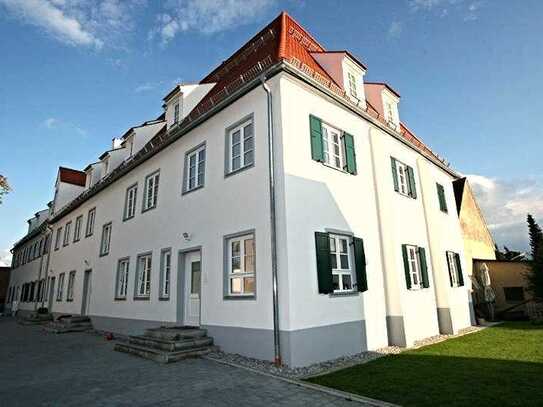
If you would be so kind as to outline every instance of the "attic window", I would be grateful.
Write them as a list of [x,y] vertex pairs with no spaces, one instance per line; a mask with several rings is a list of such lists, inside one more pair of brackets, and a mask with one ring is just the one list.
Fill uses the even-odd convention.
[[358,98],[357,91],[357,83],[355,75],[351,72],[348,72],[347,74],[348,78],[348,82],[350,95],[356,98]]
[[174,105],[174,118],[173,122],[176,123],[180,122],[179,121],[179,117],[180,109],[179,101],[176,101]]
[[396,128],[396,124],[394,119],[393,108],[392,103],[388,102],[387,102],[385,107],[386,111],[386,118],[387,124],[391,127],[395,129]]

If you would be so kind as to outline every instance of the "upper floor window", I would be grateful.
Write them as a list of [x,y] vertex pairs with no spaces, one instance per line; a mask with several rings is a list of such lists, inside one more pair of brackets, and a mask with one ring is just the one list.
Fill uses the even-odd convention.
[[312,158],[329,166],[355,175],[357,171],[356,156],[353,136],[334,127],[325,123],[320,119],[310,114],[310,134]]
[[145,298],[150,296],[151,273],[152,267],[152,256],[153,255],[149,254],[138,256],[137,270],[136,287],[136,297],[143,297]]
[[73,301],[74,293],[74,288],[76,271],[71,271],[69,274],[68,280],[67,291],[66,301]]
[[58,250],[60,247],[61,235],[62,231],[62,227],[59,227],[57,230],[55,240],[55,250]]
[[69,244],[70,238],[71,226],[72,222],[70,220],[65,226],[63,244],[63,246],[67,246]]
[[354,98],[358,98],[357,91],[357,81],[355,76],[352,72],[348,72],[347,74],[348,78],[349,90],[350,95],[354,97]]
[[87,218],[86,231],[86,232],[85,236],[88,237],[93,235],[95,221],[96,213],[96,208],[93,208],[89,210]]
[[391,157],[392,172],[395,191],[403,195],[411,197],[415,199],[417,198],[416,190],[416,186],[413,168]]
[[111,232],[112,228],[112,224],[111,222],[103,226],[101,242],[100,251],[100,256],[103,256],[109,254],[110,248]]
[[439,206],[441,211],[447,213],[448,211],[444,188],[441,184],[437,183],[436,184]]
[[137,184],[134,184],[127,189],[125,199],[124,211],[124,215],[123,219],[126,220],[130,219],[135,216],[136,206],[137,188]]
[[227,130],[227,172],[231,173],[250,166],[254,164],[254,128],[253,119],[251,118],[234,127]]
[[205,177],[205,166],[206,152],[205,145],[203,145],[188,153],[185,158],[185,178],[184,182],[185,188],[185,192],[187,192],[203,186]]
[[119,260],[118,264],[117,273],[116,296],[117,299],[125,299],[127,295],[127,291],[129,271],[129,260],[130,259],[127,258]]
[[402,247],[402,251],[407,289],[413,289],[428,288],[429,284],[425,250],[424,248],[405,244]]
[[80,240],[82,224],[83,219],[83,215],[81,215],[76,218],[74,229],[74,243]]
[[227,252],[227,281],[228,287],[227,294],[230,296],[255,296],[255,243],[254,234],[248,234],[246,235],[229,238],[226,242]]
[[157,204],[159,183],[159,176],[160,174],[158,170],[154,173],[149,175],[145,178],[144,191],[144,195],[142,212],[151,209],[155,208]]

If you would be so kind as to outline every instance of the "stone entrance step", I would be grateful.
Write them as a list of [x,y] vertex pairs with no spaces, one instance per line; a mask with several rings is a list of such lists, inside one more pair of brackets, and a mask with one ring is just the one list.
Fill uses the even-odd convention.
[[46,324],[53,320],[53,315],[48,313],[44,314],[33,312],[25,316],[17,317],[17,323],[21,325],[41,325]]
[[83,316],[78,316],[64,315],[57,318],[57,320],[51,322],[44,327],[45,330],[49,332],[59,334],[63,333],[76,332],[81,332],[88,331],[93,329],[92,323],[89,317]]
[[207,337],[207,330],[194,327],[182,327],[163,327],[147,329],[143,335],[130,336],[127,342],[120,342],[115,345],[114,350],[135,355],[162,363],[169,363],[188,358],[198,357],[219,349],[213,345],[213,338]]

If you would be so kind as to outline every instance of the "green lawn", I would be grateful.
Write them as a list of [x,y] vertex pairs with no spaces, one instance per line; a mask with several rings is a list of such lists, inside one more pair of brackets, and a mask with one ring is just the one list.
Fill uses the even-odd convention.
[[322,385],[406,406],[496,406],[543,406],[543,327],[533,325],[528,322],[510,322],[475,333],[418,349],[384,357],[368,363],[341,370],[327,375],[312,378],[307,381]]

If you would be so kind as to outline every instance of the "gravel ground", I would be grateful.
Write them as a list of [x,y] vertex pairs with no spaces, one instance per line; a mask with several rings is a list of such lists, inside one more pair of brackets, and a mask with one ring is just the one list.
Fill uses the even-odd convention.
[[398,354],[404,351],[418,348],[443,341],[451,338],[460,336],[481,330],[484,327],[469,327],[461,330],[457,335],[438,335],[415,342],[414,346],[409,348],[404,348],[396,346],[391,346],[374,351],[370,351],[342,357],[332,360],[314,364],[305,367],[291,368],[287,366],[276,367],[271,361],[261,360],[247,357],[237,354],[232,354],[219,351],[208,354],[207,358],[220,360],[229,363],[246,367],[275,375],[292,379],[299,379],[326,374],[338,370],[360,364],[366,363],[372,360],[391,354]]

